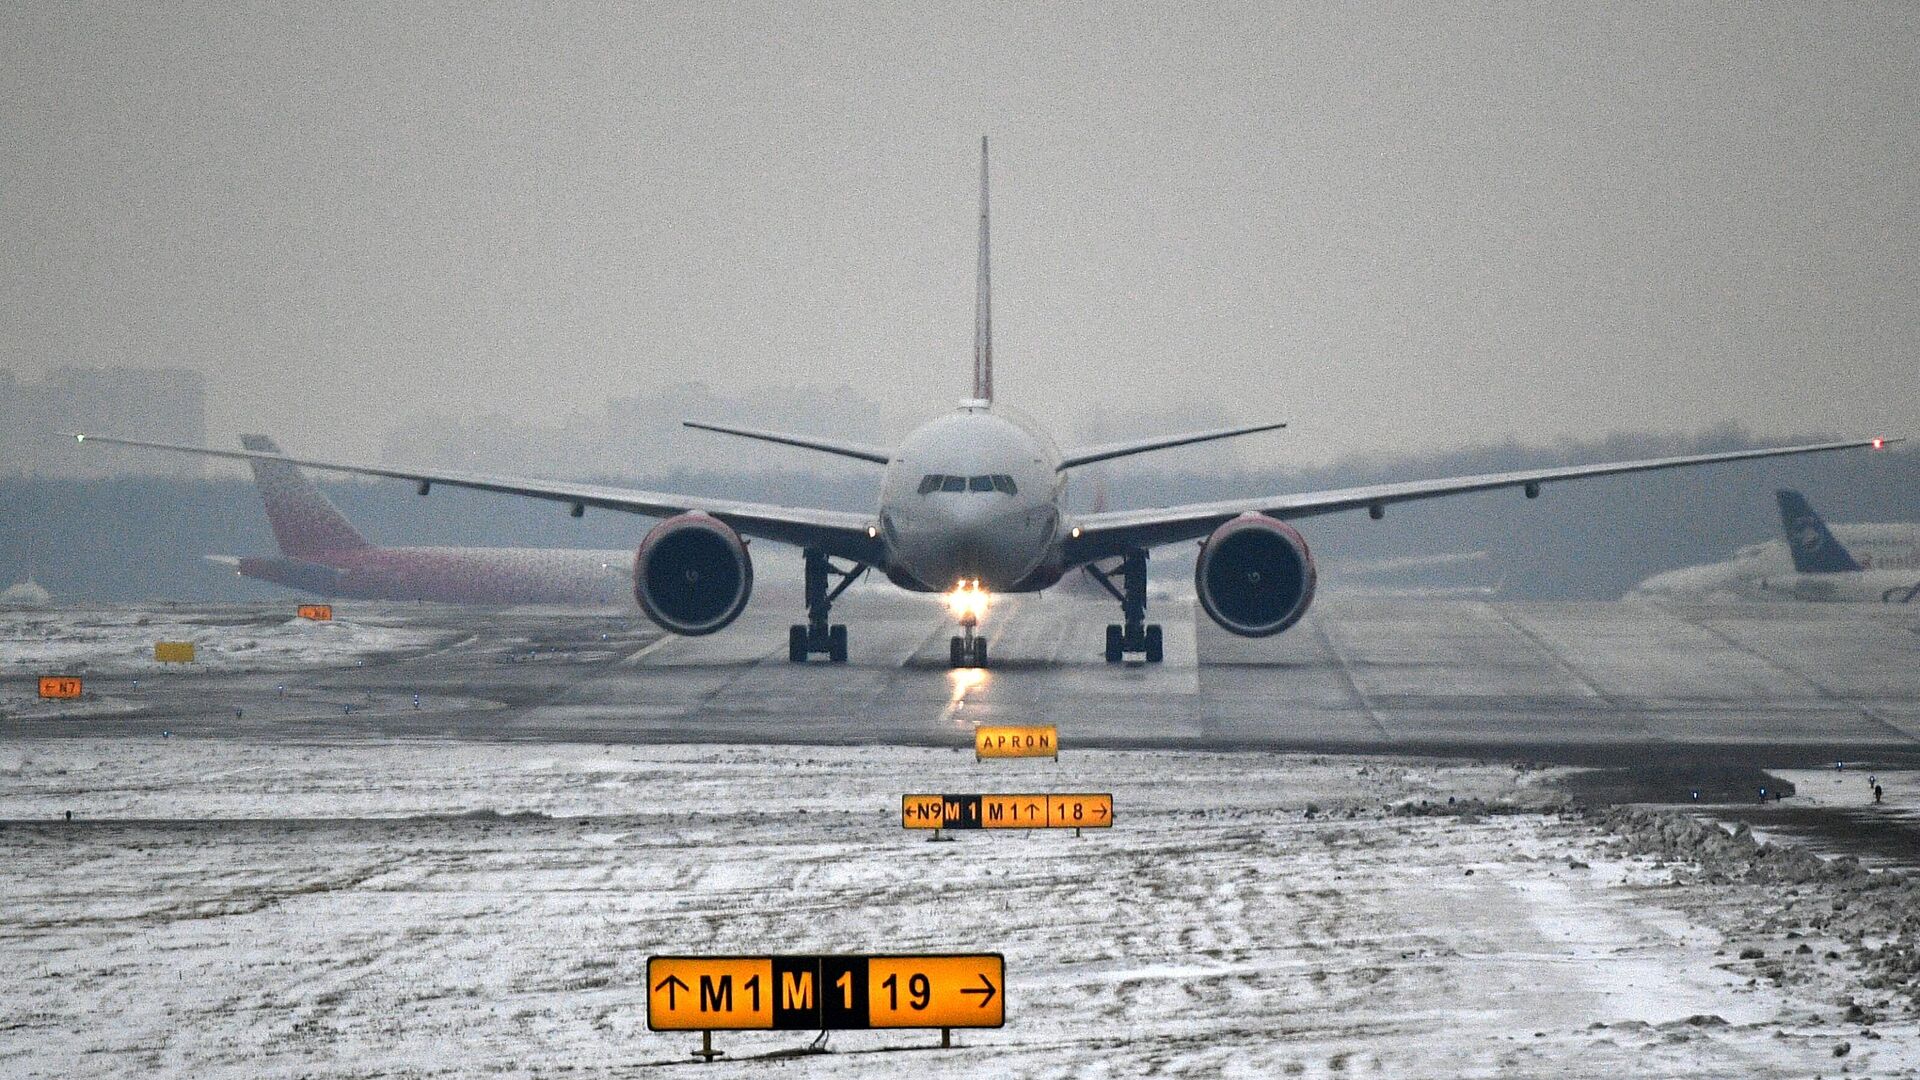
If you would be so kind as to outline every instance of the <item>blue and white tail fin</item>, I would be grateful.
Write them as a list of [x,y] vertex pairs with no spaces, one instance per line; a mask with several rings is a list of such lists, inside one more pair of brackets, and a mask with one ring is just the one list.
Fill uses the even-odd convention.
[[[278,546],[283,554],[294,559],[313,560],[322,553],[365,549],[373,547],[311,480],[292,464],[253,459],[250,465]],[[242,435],[242,447],[251,452],[282,453],[273,440],[263,434]]]
[[1832,534],[1820,516],[1813,509],[1800,492],[1781,488],[1777,493],[1783,527],[1795,570],[1801,573],[1824,573],[1857,572],[1864,569]]
[[976,335],[974,355],[973,399],[991,403],[993,393],[992,339],[990,285],[988,174],[988,149],[987,136],[981,138],[981,163],[976,306]]

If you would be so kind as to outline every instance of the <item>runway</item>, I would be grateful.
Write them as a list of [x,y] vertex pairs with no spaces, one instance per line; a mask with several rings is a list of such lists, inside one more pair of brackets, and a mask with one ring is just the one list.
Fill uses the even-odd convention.
[[[1110,667],[1098,657],[1107,606],[1071,598],[1003,601],[988,622],[994,670],[955,674],[944,667],[948,628],[931,602],[874,590],[841,607],[853,631],[852,663],[789,665],[783,641],[792,598],[768,592],[732,630],[699,640],[663,636],[634,615],[339,604],[332,624],[293,619],[290,605],[124,607],[0,613],[0,857],[8,902],[0,907],[0,1072],[10,1076],[641,1076],[689,1068],[695,1037],[646,1030],[646,957],[655,954],[1001,951],[1008,1021],[939,1050],[934,1031],[838,1032],[825,1056],[798,1055],[807,1033],[723,1033],[721,1076],[1626,1075],[1800,1077],[1835,1068],[1909,1076],[1920,1049],[1914,910],[1920,883],[1838,859],[1794,858],[1675,814],[1621,820],[1568,807],[1594,773],[1542,762],[1641,764],[1681,785],[1721,780],[1692,811],[1830,855],[1862,851],[1877,866],[1914,866],[1916,634],[1903,609],[1500,604],[1331,598],[1291,635],[1255,642],[1220,634],[1178,601],[1159,605],[1169,644],[1164,666]],[[902,793],[1024,790],[1111,792],[1114,826],[1089,833],[979,832],[939,845],[900,827]],[[1060,760],[975,762],[968,733],[982,721],[1056,723]],[[1827,767],[1786,774],[1808,797],[1756,806],[1739,762]],[[34,675],[80,673],[87,697],[39,702]],[[156,666],[154,640],[193,640],[195,665]],[[1888,801],[1871,803],[1865,770],[1832,771],[1833,757],[1872,763]]]
[[[947,623],[935,600],[876,589],[856,591],[834,613],[852,629],[849,664],[789,664],[784,639],[798,603],[765,589],[735,625],[705,638],[665,637],[638,615],[343,604],[333,625],[304,624],[270,607],[179,608],[132,618],[124,611],[60,611],[36,637],[13,617],[0,710],[13,730],[39,736],[162,729],[243,736],[284,731],[609,742],[966,745],[976,723],[1054,723],[1070,747],[1530,754],[1563,761],[1708,751],[1779,763],[1920,751],[1920,614],[1892,605],[1533,603],[1328,597],[1291,633],[1243,640],[1216,628],[1189,599],[1160,602],[1152,616],[1167,627],[1165,664],[1108,666],[1099,655],[1111,605],[1073,597],[1002,597],[987,620],[992,669],[956,675],[945,667]],[[89,672],[88,700],[52,705],[34,701],[32,677],[59,669]],[[150,643],[170,633],[199,641],[203,662],[182,670],[153,664]]]

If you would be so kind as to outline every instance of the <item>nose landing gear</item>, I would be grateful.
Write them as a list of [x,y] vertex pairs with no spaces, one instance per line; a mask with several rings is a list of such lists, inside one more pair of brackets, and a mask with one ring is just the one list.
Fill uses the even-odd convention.
[[[808,623],[791,625],[789,633],[789,661],[797,663],[806,662],[812,655],[825,654],[831,663],[845,663],[848,657],[848,636],[845,624],[830,624],[831,604],[870,568],[865,564],[857,564],[847,569],[834,565],[825,554],[815,549],[806,549],[804,553],[805,597],[808,613]],[[829,589],[830,577],[838,576],[839,582]]]
[[961,620],[963,634],[953,636],[950,640],[950,668],[974,667],[981,668],[987,667],[987,639],[975,633],[979,621],[976,616],[968,615]]
[[[1118,567],[1106,570],[1091,562],[1083,566],[1083,571],[1121,602],[1124,624],[1109,624],[1106,629],[1105,658],[1108,663],[1120,663],[1132,654],[1142,656],[1147,663],[1162,663],[1164,654],[1162,626],[1145,623],[1146,607],[1146,551],[1138,549],[1126,553]],[[1119,588],[1112,582],[1115,577],[1122,579]]]
[[962,629],[962,634],[950,638],[950,667],[955,669],[968,667],[983,668],[987,666],[987,642],[985,637],[977,632],[981,618],[988,608],[989,595],[978,578],[970,580],[962,578],[945,598],[950,611]]

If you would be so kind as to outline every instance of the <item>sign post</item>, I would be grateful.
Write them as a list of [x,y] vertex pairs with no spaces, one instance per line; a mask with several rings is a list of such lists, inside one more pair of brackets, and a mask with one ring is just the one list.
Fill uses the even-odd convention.
[[647,963],[647,1023],[653,1031],[701,1031],[703,1043],[693,1055],[709,1062],[724,1053],[712,1048],[713,1031],[744,1030],[818,1031],[921,1028],[942,1028],[942,1046],[951,1046],[950,1031],[955,1028],[998,1028],[1005,1023],[1004,960],[1000,953],[979,954],[871,955],[773,955],[750,957],[654,956]]

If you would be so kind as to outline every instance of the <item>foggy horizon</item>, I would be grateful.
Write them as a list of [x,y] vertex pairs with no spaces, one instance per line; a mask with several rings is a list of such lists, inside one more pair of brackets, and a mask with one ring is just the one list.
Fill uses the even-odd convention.
[[[1087,428],[1158,415],[1290,420],[1284,463],[1320,465],[1390,444],[1399,453],[1709,428],[1905,435],[1915,406],[1912,349],[1920,328],[1912,268],[1920,255],[1919,11],[1894,6],[1786,5],[1656,11],[1537,9],[1494,15],[1425,9],[1140,11],[1021,9],[800,13],[775,4],[690,10],[573,6],[551,12],[364,6],[192,12],[23,5],[0,14],[5,155],[4,367],[30,377],[69,364],[196,368],[209,378],[209,440],[262,429],[311,454],[374,461],[411,417],[499,415],[550,427],[697,380],[724,398],[764,401],[771,387],[854,388],[891,423],[937,416],[968,389],[977,139],[992,136],[997,388],[1071,444]],[[809,410],[756,417],[767,426],[806,427]]]

